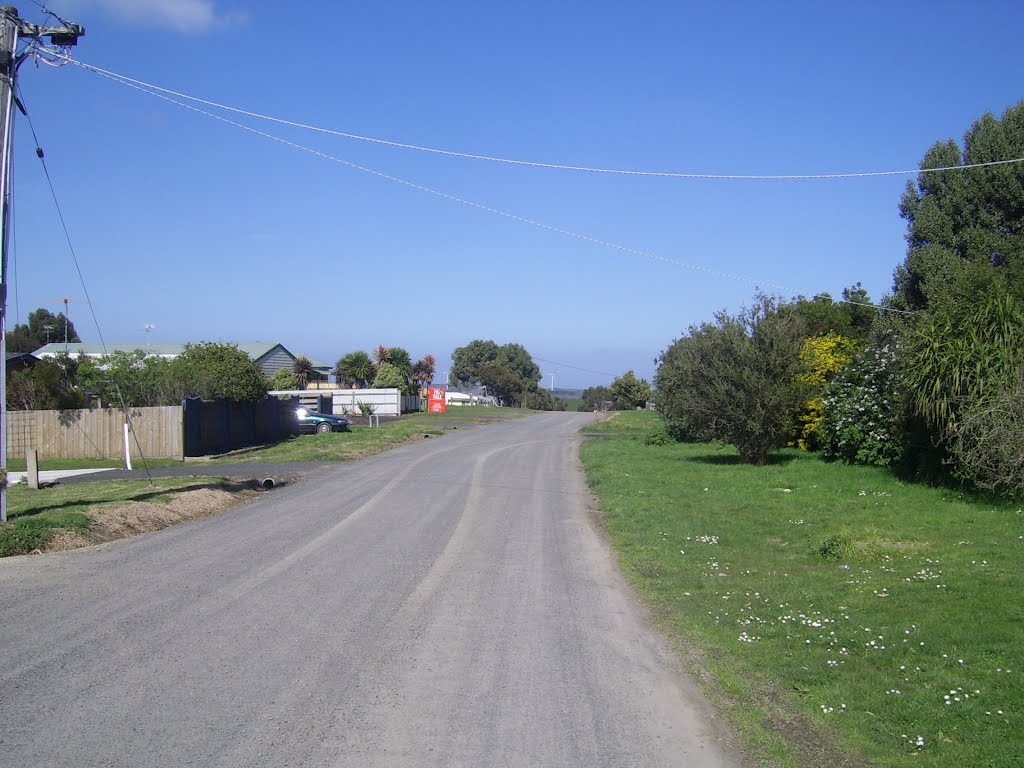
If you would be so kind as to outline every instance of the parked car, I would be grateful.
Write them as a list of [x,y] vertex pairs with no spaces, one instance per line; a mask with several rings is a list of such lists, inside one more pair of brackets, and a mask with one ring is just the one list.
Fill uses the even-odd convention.
[[349,421],[344,417],[312,411],[302,408],[296,410],[299,433],[324,433],[334,431],[347,431],[349,427]]

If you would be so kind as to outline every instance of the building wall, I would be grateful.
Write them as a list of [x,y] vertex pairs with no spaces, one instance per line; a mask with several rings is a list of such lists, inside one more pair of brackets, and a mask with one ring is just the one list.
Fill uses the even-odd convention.
[[256,362],[264,376],[269,377],[273,375],[276,371],[283,368],[291,371],[295,358],[282,346],[279,344],[272,349],[257,360]]
[[299,399],[306,406],[305,398],[312,404],[316,397],[330,398],[332,406],[330,412],[336,415],[359,414],[359,403],[373,406],[378,416],[398,416],[404,413],[419,411],[419,396],[403,396],[398,388],[390,389],[352,389],[310,390],[271,391],[270,395],[280,397],[291,396]]

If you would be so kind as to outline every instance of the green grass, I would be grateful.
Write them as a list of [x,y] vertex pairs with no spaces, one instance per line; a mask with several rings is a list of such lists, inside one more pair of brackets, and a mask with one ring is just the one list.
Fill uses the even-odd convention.
[[[38,460],[38,467],[40,471],[55,470],[105,468],[124,468],[124,463],[122,459],[100,459],[96,458],[72,459],[47,458]],[[180,460],[169,458],[146,458],[145,463],[148,468],[181,467],[184,463]],[[8,457],[8,470],[12,472],[26,471],[26,459]],[[143,461],[138,455],[132,455],[133,469],[143,469]]]
[[797,765],[988,766],[1017,766],[1024,751],[1024,522],[1021,509],[965,497],[947,490],[902,484],[882,470],[821,462],[816,456],[787,450],[763,468],[739,464],[733,449],[714,445],[647,445],[644,438],[658,427],[656,413],[621,413],[585,430],[605,436],[584,443],[582,460],[624,570],[651,606],[661,626],[714,681],[710,690],[750,746],[753,756],[772,765]]
[[92,520],[88,513],[90,509],[141,501],[167,501],[175,492],[209,487],[216,488],[228,485],[227,481],[219,478],[178,477],[157,479],[153,484],[146,480],[106,481],[47,488],[33,491],[22,485],[8,488],[8,522],[0,524],[0,556],[6,556],[29,553],[46,545],[56,530],[88,531],[92,526]]

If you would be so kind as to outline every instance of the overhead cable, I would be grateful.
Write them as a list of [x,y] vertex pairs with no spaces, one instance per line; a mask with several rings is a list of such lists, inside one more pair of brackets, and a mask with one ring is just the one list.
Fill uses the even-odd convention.
[[561,367],[608,377],[613,379],[618,377],[616,374],[608,373],[580,367],[546,359],[532,355],[532,360],[543,362]]
[[[801,293],[796,289],[780,284],[715,270],[703,266],[691,264],[579,233],[475,202],[382,172],[314,149],[183,102],[163,93],[151,91],[142,85],[112,76],[115,81],[134,89],[186,109],[251,133],[316,156],[392,182],[454,202],[541,229],[624,253],[688,270],[786,292]],[[880,305],[843,299],[832,299],[836,302],[905,314],[914,313]],[[819,298],[825,294],[815,294],[812,298]]]
[[[36,145],[36,154],[40,161],[62,229],[86,299],[104,354],[107,355],[107,347],[84,276],[79,260],[52,181],[41,145],[28,110],[22,107]],[[144,469],[151,485],[154,484],[135,426],[131,413],[127,406],[120,388],[115,381],[114,385],[125,419],[143,463]],[[23,106],[24,100],[19,87],[16,83],[16,90]]]
[[45,52],[66,62],[124,84],[129,84],[248,117],[324,134],[397,148],[458,158],[545,169],[599,174],[704,180],[785,181],[826,180],[914,175],[924,173],[991,167],[1024,162],[1024,157],[960,165],[899,170],[805,174],[722,174],[620,169],[572,165],[522,160],[448,150],[350,133],[263,114],[227,105],[158,86],[85,63],[55,49],[47,48]]

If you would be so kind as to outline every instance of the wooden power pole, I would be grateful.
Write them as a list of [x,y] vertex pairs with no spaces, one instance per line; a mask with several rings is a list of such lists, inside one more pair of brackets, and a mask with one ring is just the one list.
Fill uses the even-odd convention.
[[19,39],[35,41],[47,36],[53,46],[72,46],[85,34],[84,28],[77,24],[63,23],[59,26],[42,27],[22,20],[13,6],[1,6],[0,11],[0,208],[0,311],[0,466],[3,470],[5,483],[0,484],[0,521],[7,521],[6,477],[7,459],[6,315],[8,282],[7,270],[10,232],[11,193],[11,165],[13,141],[14,109],[16,102],[16,80],[18,67],[28,52],[17,53]]

